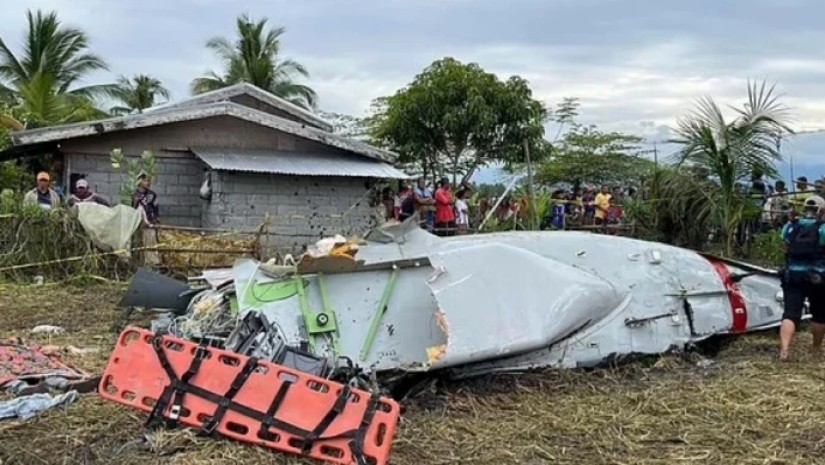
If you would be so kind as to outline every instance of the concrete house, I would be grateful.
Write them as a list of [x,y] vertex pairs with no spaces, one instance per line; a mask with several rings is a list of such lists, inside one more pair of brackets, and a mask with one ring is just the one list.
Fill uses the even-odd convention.
[[[241,84],[150,109],[143,113],[104,120],[17,132],[12,135],[14,147],[0,154],[0,160],[44,153],[56,154],[63,162],[59,177],[66,192],[73,190],[76,179],[86,178],[93,189],[111,199],[117,198],[122,179],[121,172],[111,167],[110,152],[119,147],[126,156],[139,156],[145,149],[154,152],[158,170],[152,186],[160,198],[161,221],[166,224],[193,227],[248,230],[261,224],[267,214],[274,217],[270,232],[276,234],[274,244],[285,248],[300,247],[323,236],[361,232],[374,224],[376,208],[368,200],[377,181],[408,178],[406,174],[393,167],[397,154],[333,134],[331,125],[315,115],[251,85]],[[211,179],[212,195],[209,201],[199,198],[199,189],[207,176]]]

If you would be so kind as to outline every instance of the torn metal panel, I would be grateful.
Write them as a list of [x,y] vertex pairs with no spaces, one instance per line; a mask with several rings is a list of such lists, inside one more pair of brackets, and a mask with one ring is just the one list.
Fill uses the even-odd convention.
[[[268,268],[248,259],[238,261],[232,271],[238,298],[239,317],[253,311],[277,329],[285,347],[304,349],[338,367],[343,359],[369,374],[446,370],[456,376],[547,367],[568,368],[592,366],[632,354],[658,354],[682,348],[716,334],[740,333],[780,325],[782,308],[779,276],[744,264],[735,264],[667,245],[625,238],[576,232],[516,232],[440,238],[419,229],[413,221],[388,224],[371,232],[353,259],[334,257],[309,260],[285,273],[264,272]],[[247,290],[286,286],[297,277],[305,284],[299,292],[276,292],[251,300]]]
[[599,321],[623,301],[623,294],[606,281],[575,268],[510,245],[491,243],[450,250],[431,255],[430,259],[435,267],[443,268],[447,271],[429,284],[449,331],[446,352],[432,367],[436,368],[453,366],[545,348],[588,321]]

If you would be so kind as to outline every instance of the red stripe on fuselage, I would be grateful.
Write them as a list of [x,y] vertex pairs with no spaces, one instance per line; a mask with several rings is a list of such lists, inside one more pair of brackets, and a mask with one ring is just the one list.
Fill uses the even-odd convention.
[[733,281],[731,273],[726,264],[708,258],[708,260],[713,266],[723,283],[728,294],[729,302],[731,307],[733,324],[730,331],[736,333],[746,331],[748,318],[746,302],[742,293],[737,284]]

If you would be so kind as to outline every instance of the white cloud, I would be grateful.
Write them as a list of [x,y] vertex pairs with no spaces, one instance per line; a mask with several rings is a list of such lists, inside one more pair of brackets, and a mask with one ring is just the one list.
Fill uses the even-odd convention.
[[374,98],[393,93],[434,60],[447,56],[480,63],[484,68],[504,76],[518,73],[530,81],[536,97],[552,105],[568,95],[582,99],[581,120],[612,130],[627,131],[657,139],[701,96],[711,95],[722,105],[743,103],[748,78],[765,78],[778,82],[786,103],[794,108],[798,128],[825,128],[825,60],[818,58],[825,33],[820,24],[825,5],[815,0],[731,0],[724,2],[704,2],[624,0],[513,0],[509,2],[410,0],[309,1],[249,0],[242,6],[229,0],[153,0],[117,2],[92,0],[52,0],[9,2],[0,11],[0,35],[16,50],[25,27],[25,9],[57,9],[63,22],[88,31],[94,49],[111,63],[111,73],[97,73],[91,80],[107,81],[120,74],[150,73],[160,78],[178,99],[187,96],[190,80],[219,65],[203,46],[209,36],[232,36],[236,15],[246,12],[257,18],[268,16],[272,25],[286,25],[283,47],[285,55],[306,64],[313,76],[308,83],[318,91],[323,109],[363,116]]

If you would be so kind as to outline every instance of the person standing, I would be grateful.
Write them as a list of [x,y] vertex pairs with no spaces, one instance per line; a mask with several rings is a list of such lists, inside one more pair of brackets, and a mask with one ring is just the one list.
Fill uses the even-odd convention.
[[447,178],[442,178],[435,194],[435,224],[436,234],[440,236],[450,236],[454,235],[456,226],[455,205],[455,201],[450,188],[451,186]]
[[804,207],[805,217],[794,220],[786,224],[781,233],[786,253],[786,263],[782,281],[784,308],[780,333],[780,360],[785,361],[789,359],[790,346],[797,328],[800,325],[806,297],[810,305],[813,339],[813,353],[821,354],[823,338],[825,333],[825,259],[825,199],[818,196],[812,196],[805,201]]
[[418,179],[417,185],[413,192],[414,200],[418,206],[420,219],[425,229],[432,231],[435,223],[435,201],[432,190],[427,187],[425,178],[422,177]]
[[456,225],[458,229],[458,234],[463,235],[467,234],[469,227],[469,206],[467,202],[468,193],[468,189],[462,189],[457,194],[455,203],[456,219]]
[[159,213],[158,196],[151,188],[151,178],[145,173],[141,173],[138,177],[138,186],[132,197],[132,207],[142,212],[144,223],[142,230],[143,247],[147,248],[144,255],[144,262],[149,265],[159,265],[161,261],[158,252],[152,249],[158,246],[158,230],[154,227],[159,224]]
[[27,206],[38,206],[44,210],[50,210],[59,208],[61,201],[59,196],[56,191],[51,188],[51,180],[48,172],[41,172],[37,174],[36,180],[37,184],[35,188],[25,194],[23,204]]
[[790,202],[784,181],[777,181],[775,184],[775,192],[772,196],[769,203],[770,204],[771,222],[772,227],[779,227],[784,224],[789,220]]
[[138,177],[138,186],[132,197],[132,207],[143,211],[144,220],[147,225],[152,225],[159,224],[159,209],[158,196],[154,191],[150,189],[151,183],[151,178],[145,173],[141,173]]
[[75,193],[71,195],[67,201],[67,205],[71,207],[77,204],[89,202],[96,203],[108,207],[112,206],[107,200],[100,195],[90,190],[88,181],[84,179],[80,179],[76,183]]
[[796,191],[791,195],[790,199],[791,205],[795,212],[801,216],[804,204],[807,199],[813,195],[809,188],[807,177],[803,176],[796,179]]
[[596,225],[606,225],[607,221],[607,217],[611,206],[611,201],[612,197],[607,186],[602,186],[600,193],[596,195],[594,200],[595,210],[595,219]]
[[399,189],[394,199],[394,217],[399,221],[403,222],[414,214],[415,208],[412,190],[406,180],[399,183]]

